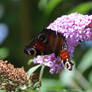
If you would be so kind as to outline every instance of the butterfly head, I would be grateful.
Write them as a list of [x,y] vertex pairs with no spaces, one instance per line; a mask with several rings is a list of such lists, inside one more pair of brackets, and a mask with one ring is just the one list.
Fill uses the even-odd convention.
[[31,43],[29,43],[26,47],[25,45],[24,52],[25,53],[29,55],[34,56],[35,56],[43,54],[45,54],[46,51],[48,51],[48,44],[47,46],[48,40],[48,34],[44,29],[43,31],[39,33],[37,37],[33,39]]

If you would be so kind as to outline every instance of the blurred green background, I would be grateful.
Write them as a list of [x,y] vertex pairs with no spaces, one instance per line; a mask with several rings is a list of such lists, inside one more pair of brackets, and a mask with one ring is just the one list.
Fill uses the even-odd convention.
[[[28,70],[27,62],[30,58],[30,57],[24,54],[24,46],[28,44],[34,36],[36,36],[43,28],[47,26],[58,17],[63,15],[72,13],[73,12],[79,12],[79,13],[92,15],[92,0],[0,0],[0,40],[1,38],[0,45],[0,59],[8,60],[10,62],[16,66],[14,67],[19,67],[24,66],[26,71],[27,70]],[[76,63],[75,68],[72,72],[70,72],[67,70],[62,70],[61,73],[57,74],[52,74],[54,75],[49,74],[48,68],[47,70],[46,68],[44,74],[43,79],[42,92],[86,92],[92,92],[92,41],[88,41],[90,42],[85,42],[81,45],[77,47],[74,53],[73,61]]]

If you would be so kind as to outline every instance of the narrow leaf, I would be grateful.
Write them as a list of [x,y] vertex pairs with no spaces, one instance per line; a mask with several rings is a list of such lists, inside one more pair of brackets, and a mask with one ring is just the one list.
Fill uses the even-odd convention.
[[70,13],[74,12],[83,13],[85,14],[86,13],[90,10],[92,10],[92,1],[88,2],[80,4],[72,10],[68,12]]
[[90,83],[92,86],[92,71],[91,71],[88,77]]
[[51,14],[53,10],[62,0],[49,0],[49,1],[44,11],[45,15],[49,16]]
[[80,63],[78,67],[79,71],[82,72],[82,73],[90,67],[92,66],[92,48],[90,48],[87,52],[87,54],[86,52],[83,58],[80,62],[79,60]]
[[37,65],[29,69],[28,74],[28,78],[30,78],[30,75],[38,69],[41,65],[40,63],[39,65]]

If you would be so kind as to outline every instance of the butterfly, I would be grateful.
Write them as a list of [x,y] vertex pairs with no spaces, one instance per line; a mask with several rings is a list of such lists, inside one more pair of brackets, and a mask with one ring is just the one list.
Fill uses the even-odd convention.
[[61,60],[61,61],[68,70],[72,70],[73,64],[70,60],[70,57],[69,56],[67,44],[64,36],[60,33],[56,33],[56,32],[49,29],[45,29],[41,31],[31,42],[32,43],[29,43],[26,47],[25,45],[24,52],[25,53],[29,55],[31,55],[35,57],[38,55],[48,55],[52,53],[55,53],[56,57],[59,56],[60,56]]

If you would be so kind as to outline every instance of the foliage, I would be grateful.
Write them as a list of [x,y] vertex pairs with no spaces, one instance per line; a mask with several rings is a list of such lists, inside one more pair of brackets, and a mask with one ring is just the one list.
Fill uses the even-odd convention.
[[[9,61],[15,61],[17,62],[12,62],[16,67],[25,66],[25,69],[28,70],[27,61],[31,58],[27,56],[23,53],[23,52],[25,44],[30,40],[38,33],[52,21],[56,19],[57,17],[74,12],[78,12],[84,14],[88,14],[92,15],[92,1],[90,0],[0,0],[0,21],[1,25],[3,23],[7,25],[8,27],[9,35],[8,33],[8,37],[6,40],[5,39],[1,45],[0,43],[0,59],[6,59]],[[92,43],[91,46],[87,47],[84,44],[81,49],[81,45],[77,47],[75,51],[73,60],[75,63],[75,67],[73,71],[71,72],[70,72],[66,70],[61,71],[61,73],[56,75],[55,74],[51,75],[49,73],[47,67],[45,70],[42,82],[41,92],[92,92]],[[36,90],[32,90],[28,89],[23,91],[21,92],[37,92]],[[39,67],[41,66],[39,65],[35,67],[35,69],[31,68],[33,69],[31,73],[29,69],[29,75]],[[7,91],[1,90],[0,91],[1,92],[5,92]],[[31,61],[29,64],[30,65],[31,64],[32,65]]]
[[28,78],[30,78],[30,75],[38,69],[41,65],[38,65],[34,66],[34,67],[29,69],[28,74]]

